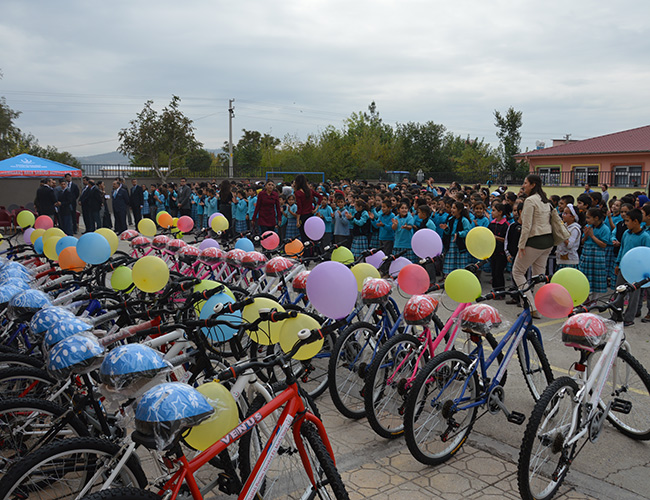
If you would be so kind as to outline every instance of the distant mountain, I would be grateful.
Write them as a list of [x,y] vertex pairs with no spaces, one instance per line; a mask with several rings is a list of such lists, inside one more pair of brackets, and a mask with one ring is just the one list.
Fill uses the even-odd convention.
[[129,158],[121,153],[116,151],[112,152],[106,153],[83,157],[77,157],[78,161],[82,164],[93,164],[116,165],[129,165],[130,163]]

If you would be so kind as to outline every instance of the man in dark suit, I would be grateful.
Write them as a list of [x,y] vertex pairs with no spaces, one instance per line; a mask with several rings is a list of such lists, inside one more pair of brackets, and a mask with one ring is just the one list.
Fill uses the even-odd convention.
[[129,196],[127,190],[118,180],[113,181],[112,203],[115,222],[115,231],[118,235],[127,229],[127,225],[126,218],[130,203],[129,202]]
[[130,194],[130,200],[131,208],[133,213],[134,223],[136,228],[142,217],[141,212],[144,201],[143,188],[137,183],[137,179],[132,179],[132,186]]
[[89,186],[88,205],[90,225],[87,229],[89,233],[103,227],[100,214],[104,204],[104,195],[96,185],[92,179],[88,179]]
[[177,198],[177,204],[179,211],[179,217],[184,215],[191,216],[191,189],[189,185],[187,185],[185,178],[181,178],[179,192]]
[[76,212],[75,208],[76,206],[73,199],[73,195],[69,185],[65,179],[61,179],[60,184],[60,190],[58,200],[58,215],[60,228],[69,236],[73,234],[73,212]]
[[69,173],[64,176],[70,192],[73,198],[73,203],[71,208],[72,216],[73,234],[76,234],[78,232],[77,209],[77,201],[80,196],[80,191],[78,186],[72,181],[72,177]]
[[56,208],[55,208],[57,201],[55,193],[53,189],[54,179],[49,178],[37,189],[35,204],[38,210],[39,215],[48,215],[54,220],[56,213]]
[[93,232],[90,228],[92,224],[91,220],[89,207],[90,195],[92,187],[90,186],[89,181],[90,179],[86,176],[82,177],[83,188],[81,191],[78,204],[81,206],[82,216],[84,223],[85,228],[85,232]]

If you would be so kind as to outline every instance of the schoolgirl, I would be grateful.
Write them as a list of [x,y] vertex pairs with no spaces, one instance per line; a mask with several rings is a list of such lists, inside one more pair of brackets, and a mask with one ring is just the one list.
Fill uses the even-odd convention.
[[582,227],[580,223],[583,218],[576,210],[572,203],[568,203],[564,209],[562,216],[563,221],[567,228],[570,234],[569,239],[562,242],[556,247],[556,260],[558,270],[566,267],[577,268],[580,261],[578,253],[582,231]]
[[412,250],[411,243],[413,232],[414,217],[409,212],[409,204],[405,201],[400,203],[397,216],[392,219],[391,227],[395,233],[393,252],[395,254],[405,251],[406,252],[402,255],[413,262],[419,262]]
[[490,262],[492,275],[492,287],[494,290],[501,291],[505,290],[505,271],[507,264],[507,259],[505,251],[505,243],[509,225],[505,216],[506,209],[503,204],[499,203],[492,206],[493,218],[488,227],[495,236],[496,244],[493,254],[490,258]]
[[348,213],[347,217],[350,224],[352,239],[351,250],[356,260],[357,259],[362,256],[363,252],[368,249],[368,238],[370,234],[370,229],[371,225],[368,210],[368,205],[363,199],[357,199],[355,203],[355,214]]
[[248,206],[244,191],[239,189],[235,194],[235,198],[232,204],[232,215],[234,223],[234,227],[235,233],[241,234],[247,232],[247,221],[246,219]]
[[470,263],[470,257],[465,244],[465,239],[471,227],[468,213],[463,203],[458,200],[452,204],[450,217],[444,225],[445,235],[449,237],[449,249],[445,257],[443,272],[445,276],[455,269],[462,269]]
[[377,229],[379,242],[376,248],[380,248],[387,256],[392,254],[395,237],[395,232],[392,227],[392,220],[394,217],[392,210],[392,205],[390,198],[386,198],[381,205],[381,211],[377,217],[372,221],[372,225]]
[[325,232],[321,242],[323,246],[327,246],[331,243],[332,239],[333,227],[333,210],[328,201],[328,197],[324,195],[316,212],[316,215],[324,221],[325,225]]
[[582,239],[583,245],[582,254],[580,260],[579,269],[585,274],[589,281],[592,298],[597,294],[601,294],[607,292],[607,279],[609,272],[607,268],[606,255],[606,251],[607,245],[611,244],[611,232],[607,224],[604,224],[604,218],[600,208],[589,208],[586,213],[586,218],[587,226],[585,226]]
[[287,197],[287,204],[285,208],[285,214],[287,221],[285,232],[285,239],[296,239],[299,235],[299,231],[297,227],[297,205],[293,194]]

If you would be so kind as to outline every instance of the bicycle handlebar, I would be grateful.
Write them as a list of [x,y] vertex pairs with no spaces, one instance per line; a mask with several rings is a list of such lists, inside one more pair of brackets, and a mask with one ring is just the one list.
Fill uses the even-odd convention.
[[498,297],[508,296],[515,297],[515,296],[520,297],[524,295],[528,291],[538,284],[551,282],[547,275],[540,274],[531,278],[528,282],[526,287],[521,289],[511,290],[496,291],[492,291],[485,295],[479,296],[476,300],[476,302],[482,302],[482,301],[494,299]]

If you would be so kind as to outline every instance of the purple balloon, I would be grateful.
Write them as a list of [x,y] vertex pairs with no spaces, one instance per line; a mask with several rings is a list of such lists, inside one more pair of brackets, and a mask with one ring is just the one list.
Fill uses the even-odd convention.
[[30,237],[32,233],[35,229],[32,227],[30,227],[24,230],[23,238],[25,243],[25,244],[30,245],[32,244]]
[[432,258],[442,253],[443,248],[443,244],[441,239],[437,232],[427,228],[417,230],[414,234],[411,241],[412,251],[420,258]]
[[376,268],[379,268],[383,262],[384,258],[386,257],[384,252],[380,250],[380,251],[377,252],[367,257],[366,257],[365,261],[370,264]]
[[199,246],[199,250],[203,250],[210,247],[214,247],[218,248],[220,247],[219,243],[215,240],[211,238],[206,238],[201,242]]
[[335,319],[345,318],[355,307],[358,292],[356,278],[350,269],[341,263],[333,261],[328,261],[319,264],[311,271],[307,279],[306,288],[307,295],[314,308],[323,315]]
[[313,216],[308,218],[304,226],[305,233],[309,239],[313,241],[317,241],[321,239],[324,235],[325,231],[325,223],[320,217]]
[[212,220],[216,217],[218,216],[222,216],[224,215],[219,212],[217,212],[211,215],[210,216],[208,222],[208,227],[211,227]]
[[412,263],[410,260],[404,257],[399,257],[393,261],[390,265],[389,270],[389,274],[393,277],[397,277],[402,268]]

